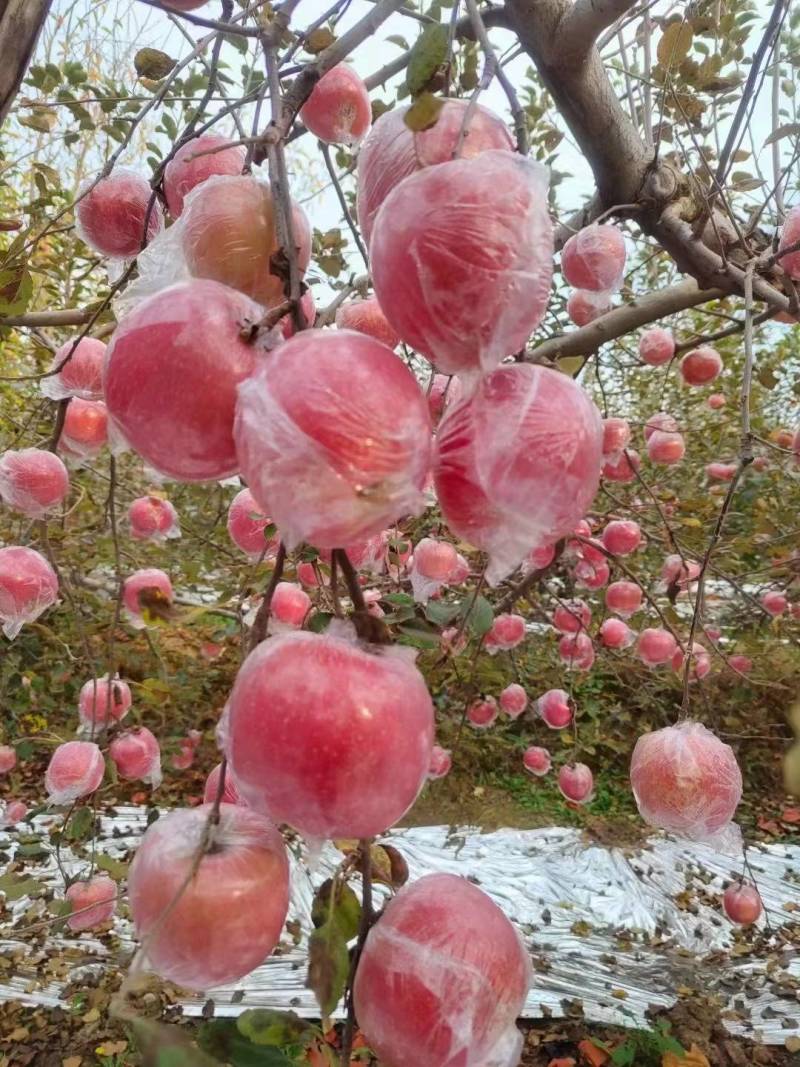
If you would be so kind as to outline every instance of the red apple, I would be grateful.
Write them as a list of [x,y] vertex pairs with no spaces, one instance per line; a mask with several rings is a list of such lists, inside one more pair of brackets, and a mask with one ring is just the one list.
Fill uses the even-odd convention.
[[674,433],[655,430],[650,436],[647,442],[647,453],[652,462],[657,464],[670,465],[677,463],[682,459],[685,453],[685,444],[683,436],[679,433]]
[[778,617],[784,614],[788,606],[788,600],[784,595],[776,590],[769,590],[762,595],[761,600],[761,604],[765,611],[773,617]]
[[51,371],[61,367],[60,371],[41,380],[41,392],[52,399],[59,400],[71,397],[97,401],[103,399],[102,370],[107,346],[102,341],[86,336],[77,341],[68,341],[57,350],[51,365]]
[[433,706],[422,676],[404,649],[366,650],[350,639],[302,632],[273,637],[250,654],[239,673],[230,698],[223,733],[230,767],[237,789],[250,805],[312,837],[369,837],[383,832],[396,822],[413,803],[428,773],[433,741]]
[[0,775],[6,775],[16,766],[17,762],[16,750],[12,746],[6,745],[0,745]]
[[585,289],[576,289],[571,291],[567,301],[566,310],[571,321],[578,327],[583,327],[612,310],[612,294],[608,292],[600,292],[596,293]]
[[676,640],[670,632],[661,628],[647,628],[642,630],[639,636],[637,648],[640,660],[646,665],[652,667],[663,664],[671,660],[677,648]]
[[128,516],[133,539],[159,541],[180,536],[177,513],[169,501],[160,497],[146,496],[135,499],[129,507]]
[[[267,308],[276,307],[285,300],[284,280],[271,271],[271,258],[279,248],[273,199],[269,184],[251,175],[216,177],[205,182],[187,199],[181,220],[181,245],[189,272],[196,278],[210,279],[235,289]],[[293,205],[293,234],[300,271],[304,272],[309,263],[311,251],[311,231],[305,214],[298,205]]]
[[643,362],[652,366],[658,366],[668,362],[673,358],[675,351],[675,341],[671,330],[665,328],[655,327],[647,330],[641,335],[639,342],[639,355]]
[[127,683],[116,677],[109,683],[108,675],[87,681],[80,690],[78,705],[79,716],[82,727],[90,729],[108,723],[120,722],[128,713],[132,704],[132,698],[130,688]]
[[528,703],[528,699],[527,694],[523,686],[517,683],[512,683],[504,688],[500,694],[499,700],[500,708],[510,717],[514,719],[518,718],[526,708]]
[[168,209],[173,218],[180,216],[183,210],[185,198],[189,192],[212,176],[220,175],[241,176],[245,160],[244,146],[234,145],[225,138],[215,134],[203,134],[180,146],[164,170],[163,187]]
[[63,428],[59,440],[58,446],[68,457],[80,460],[92,458],[98,454],[108,441],[108,413],[106,405],[100,401],[90,401],[74,398],[68,402]]
[[353,68],[344,62],[340,62],[321,77],[300,111],[300,119],[311,133],[325,143],[353,145],[359,142],[369,130],[371,123],[371,105],[366,85]]
[[119,777],[128,780],[141,780],[156,789],[162,780],[160,746],[156,738],[148,728],[140,726],[119,734],[109,744],[109,754],[116,767]]
[[[120,259],[133,258],[163,227],[163,215],[161,206],[144,177],[125,167],[116,167],[110,174],[91,186],[87,184],[85,196],[79,189],[79,199],[76,203],[75,211],[78,234],[90,247],[104,256]],[[145,219],[148,228],[145,234]]]
[[356,972],[354,1002],[359,1025],[369,1045],[385,1067],[457,1067],[517,1064],[524,1040],[515,1025],[532,979],[529,955],[517,931],[489,896],[466,879],[450,874],[432,874],[405,886],[387,905],[379,921],[370,932]]
[[[219,780],[221,773],[221,764],[217,764],[209,774],[206,780],[203,799],[205,803],[209,804],[215,801],[219,787]],[[226,771],[225,782],[220,803],[241,804],[245,803],[239,794],[228,768]]]
[[565,634],[560,638],[558,647],[559,655],[569,670],[587,671],[593,666],[595,658],[593,643],[588,634],[582,631],[574,634]]
[[264,514],[256,503],[249,489],[242,489],[234,498],[228,511],[227,530],[234,544],[253,559],[258,559],[264,552],[267,559],[275,556],[280,542],[280,537],[274,536],[267,540],[264,535],[265,528],[271,524],[271,520]]
[[624,580],[615,582],[608,586],[605,596],[605,602],[608,609],[623,618],[628,618],[639,610],[642,600],[642,588],[634,582]]
[[65,898],[72,906],[72,910],[67,919],[67,924],[72,931],[76,932],[95,928],[107,922],[115,914],[118,891],[116,883],[109,877],[101,874],[84,881],[74,882],[66,891]]
[[602,475],[606,480],[618,482],[630,482],[634,480],[640,467],[640,458],[636,450],[627,447],[619,456],[607,457],[602,468]]
[[674,726],[643,735],[637,741],[631,761],[630,776],[636,802],[642,818],[650,825],[697,840],[708,838],[726,827],[732,820],[742,792],[742,777],[732,749],[699,723],[684,721]]
[[523,755],[523,765],[525,770],[539,778],[549,773],[552,763],[551,757],[549,751],[545,748],[537,746],[531,746],[526,749]]
[[351,301],[342,305],[336,312],[336,326],[340,329],[349,329],[366,334],[393,349],[398,345],[400,339],[398,335],[389,324],[376,298],[372,297],[367,299]]
[[[800,207],[793,207],[787,212],[781,234],[779,245],[779,251],[790,247],[800,241]],[[800,250],[796,250],[781,257],[778,261],[779,266],[793,279],[800,279]]]
[[723,897],[723,907],[726,915],[731,922],[739,925],[746,926],[755,923],[762,914],[763,906],[760,894],[756,886],[742,882],[731,884],[725,891]]
[[616,555],[626,556],[636,550],[640,545],[642,536],[639,524],[632,520],[613,520],[606,525],[602,535],[602,541],[607,550]]
[[579,805],[590,803],[594,795],[594,783],[592,771],[586,764],[579,762],[562,766],[559,771],[557,780],[559,790],[566,800]]
[[443,778],[450,772],[452,765],[452,757],[450,751],[443,748],[437,745],[432,746],[430,766],[428,773],[428,779],[433,780]]
[[703,386],[716,379],[723,370],[723,362],[719,353],[709,346],[702,346],[691,351],[684,356],[680,364],[680,371],[685,383],[691,386]]
[[604,458],[617,458],[630,441],[631,437],[631,430],[628,421],[622,418],[613,417],[603,419],[603,442],[602,449]]
[[445,520],[454,535],[489,553],[488,580],[494,584],[510,572],[525,558],[532,545],[554,542],[568,534],[591,505],[599,483],[602,442],[602,421],[594,404],[572,379],[558,372],[528,363],[502,367],[481,379],[471,394],[449,406],[439,427],[434,472],[437,493]]
[[370,260],[375,294],[388,321],[399,337],[444,373],[476,374],[494,369],[503,358],[520,350],[543,316],[549,300],[553,247],[552,228],[547,207],[547,174],[539,164],[507,151],[490,151],[471,159],[458,159],[416,172],[395,187],[385,200],[375,220],[370,247]]
[[590,625],[592,615],[590,607],[583,600],[575,598],[567,601],[560,602],[556,607],[553,613],[553,626],[562,633],[574,633],[586,628]]
[[159,472],[180,481],[201,481],[226,478],[239,470],[232,432],[237,385],[254,372],[259,362],[259,348],[247,342],[242,330],[262,318],[262,310],[241,294],[212,281],[196,280],[166,288],[134,307],[117,327],[109,347],[104,375],[106,399],[111,416],[129,445]]
[[472,702],[467,709],[467,719],[472,727],[482,730],[487,729],[493,725],[498,715],[498,708],[496,700],[491,697],[480,698]]
[[171,581],[164,571],[155,568],[146,568],[135,572],[125,580],[123,587],[123,604],[128,614],[130,622],[138,628],[145,626],[144,612],[149,611],[157,615],[159,607],[166,609],[171,606],[174,596]]
[[287,914],[289,894],[289,867],[285,847],[279,833],[267,819],[246,808],[229,804],[220,805],[219,824],[212,830],[212,848],[204,854],[195,871],[196,855],[204,838],[212,807],[206,804],[193,809],[175,809],[152,823],[139,844],[129,875],[129,900],[135,927],[149,966],[156,974],[185,988],[198,991],[234,983],[262,964],[278,944]]
[[[445,100],[434,125],[417,133],[406,125],[405,117],[410,105],[394,108],[382,114],[361,147],[358,158],[358,188],[357,201],[359,224],[366,243],[370,242],[375,217],[380,207],[394,187],[415,171],[448,162],[454,158],[463,127],[468,101],[460,99]],[[513,150],[514,144],[504,123],[496,114],[479,104],[474,110],[458,154],[460,158],[471,159],[488,150],[497,149]]]
[[552,729],[563,729],[573,721],[573,712],[570,698],[567,692],[561,689],[552,689],[545,692],[537,701],[537,710],[539,715],[548,727]]
[[18,634],[24,624],[32,622],[56,602],[59,586],[58,579],[52,567],[41,554],[30,548],[18,546],[0,547],[0,618],[4,635],[11,640]]
[[609,224],[592,224],[581,230],[567,241],[562,251],[562,270],[566,281],[576,289],[607,292],[616,291],[621,285],[626,259],[625,239],[620,230]]
[[524,641],[526,634],[525,621],[522,616],[514,614],[504,613],[495,618],[490,629],[486,634],[484,640],[484,649],[492,655],[501,650],[506,651],[516,647]]
[[271,634],[281,633],[300,628],[303,624],[311,609],[312,605],[311,599],[299,584],[290,582],[279,582],[274,591],[270,607],[269,630]]
[[59,745],[54,751],[46,770],[45,779],[45,787],[50,803],[61,805],[71,804],[78,799],[94,792],[98,789],[103,779],[105,770],[105,762],[99,746],[93,742],[81,741],[71,741]]
[[7,506],[29,518],[41,518],[64,501],[70,490],[69,475],[61,459],[52,452],[42,449],[28,448],[18,451],[8,450],[0,456],[0,497]]
[[342,547],[382,533],[388,525],[409,513],[417,513],[424,504],[422,490],[430,463],[431,429],[425,399],[416,380],[400,359],[385,346],[355,331],[305,331],[275,349],[255,376],[240,387],[235,432],[240,467],[258,503],[272,515],[289,549],[304,540],[320,548]]

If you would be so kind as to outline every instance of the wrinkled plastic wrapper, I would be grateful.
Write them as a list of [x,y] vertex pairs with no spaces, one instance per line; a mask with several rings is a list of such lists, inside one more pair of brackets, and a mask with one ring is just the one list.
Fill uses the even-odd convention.
[[116,675],[109,685],[109,675],[95,679],[91,679],[83,685],[79,694],[78,707],[80,723],[79,731],[83,732],[97,730],[106,722],[119,722],[126,716],[132,704],[131,688]]
[[423,1067],[454,1063],[468,1067],[517,1067],[524,1039],[515,1024],[532,981],[531,963],[517,930],[489,896],[466,880],[446,873],[429,875],[403,887],[387,906],[378,924],[371,929],[361,956],[354,986],[354,1002],[360,1026],[368,1043],[386,1067],[405,1067],[410,1063]]
[[487,578],[491,585],[497,584],[525,558],[533,544],[553,543],[570,533],[591,505],[598,488],[602,458],[603,429],[600,414],[589,396],[568,376],[540,366],[517,364],[499,369],[480,381],[471,395],[448,408],[439,428],[434,470],[437,493],[445,520],[452,532],[489,555]]
[[164,192],[169,212],[174,220],[181,214],[186,196],[198,185],[215,175],[241,175],[246,159],[246,151],[244,146],[231,143],[228,139],[212,133],[207,133],[195,137],[181,146],[165,167],[163,183]]
[[[171,285],[194,278],[204,278],[229,286],[265,308],[275,307],[285,300],[283,279],[270,271],[270,257],[279,249],[270,184],[259,177],[247,175],[214,175],[190,191],[186,197],[181,217],[142,252],[137,260],[138,278],[114,301],[115,312],[120,319],[143,300]],[[301,273],[308,265],[311,253],[311,230],[304,211],[293,204],[293,230]],[[272,343],[280,342],[280,330],[275,329]]]
[[389,323],[406,343],[430,360],[439,372],[473,376],[493,369],[505,357],[520,350],[542,318],[549,302],[554,240],[547,202],[548,173],[544,167],[513,152],[489,151],[471,160],[457,160],[414,173],[393,190],[378,213],[369,252],[375,293]]
[[724,850],[739,851],[741,837],[732,820],[742,795],[742,775],[732,749],[700,723],[684,721],[675,726],[644,735],[637,742],[632,756],[630,774],[631,784],[640,814],[649,825],[673,832],[691,840],[711,843]]
[[0,548],[0,618],[3,634],[10,640],[14,639],[26,623],[34,622],[43,612],[56,603],[59,585],[57,576],[50,564],[41,554],[30,548],[15,546]]
[[45,774],[45,787],[50,804],[60,805],[71,804],[78,799],[94,792],[99,788],[105,774],[105,760],[98,745],[89,741],[71,741],[59,745],[53,753]]
[[213,848],[204,855],[194,876],[186,883],[205,835],[211,809],[210,805],[172,811],[151,825],[138,847],[128,878],[128,893],[131,911],[142,951],[133,966],[133,971],[147,969],[187,989],[204,990],[234,981],[251,972],[270,955],[282,933],[288,907],[289,871],[285,845],[275,827],[254,811],[226,803],[220,806],[219,821],[213,832]]
[[426,402],[415,379],[396,355],[372,339],[349,330],[299,335],[279,347],[253,376],[240,385],[234,434],[241,471],[263,511],[272,516],[289,550],[302,542],[329,549],[371,538],[405,515],[420,514],[424,506],[422,488],[429,468],[432,440]]
[[312,838],[369,837],[386,830],[412,806],[427,776],[433,739],[433,708],[428,689],[406,648],[386,647],[369,651],[353,639],[351,628],[335,628],[322,635],[305,632],[281,635],[259,645],[240,669],[218,732],[236,788],[250,806]]
[[423,538],[415,547],[409,575],[415,601],[423,604],[440,591],[442,587],[450,584],[451,576],[456,573],[459,566],[457,552],[448,542],[441,542],[431,538]]
[[85,337],[76,343],[74,340],[67,342],[59,348],[54,357],[50,370],[61,368],[57,374],[51,374],[40,381],[40,388],[43,395],[56,401],[72,397],[95,401],[103,399],[102,369],[106,348],[104,343],[94,338]]
[[[132,168],[116,166],[110,175],[97,182],[94,178],[82,184],[78,192],[75,207],[76,233],[87,245],[110,260],[108,267],[110,275],[119,275],[127,262],[137,256],[144,243],[149,243],[163,228],[164,222],[162,209],[158,199],[154,197],[148,217],[148,208],[153,194],[148,181]],[[142,240],[145,236],[145,221],[147,221],[147,241]]]
[[259,559],[262,555],[266,558],[274,558],[281,540],[275,536],[266,539],[264,530],[271,525],[271,520],[261,512],[248,488],[240,490],[233,499],[228,510],[227,525],[228,533],[233,543],[253,560]]
[[[410,105],[394,108],[379,117],[362,146],[358,156],[358,176],[357,208],[360,228],[365,241],[369,244],[375,218],[380,207],[390,193],[401,181],[420,169],[450,161],[455,157],[468,103],[460,98],[445,101],[433,126],[421,131],[413,132],[404,120]],[[514,145],[505,123],[493,112],[479,104],[474,110],[458,153],[459,158],[470,159],[488,150],[513,150]]]
[[42,449],[29,448],[18,451],[8,450],[0,456],[0,497],[7,506],[33,519],[40,518],[59,506],[69,493],[70,483],[68,472],[61,459],[53,453]]
[[[747,954],[734,949],[737,931],[720,917],[720,899],[725,885],[738,877],[742,863],[709,847],[656,834],[638,846],[611,847],[591,839],[584,828],[501,829],[488,834],[472,826],[417,826],[394,831],[385,839],[400,850],[410,869],[410,884],[427,874],[447,872],[469,878],[485,889],[522,933],[537,970],[521,1014],[524,1019],[562,1018],[578,1000],[586,1019],[606,1025],[651,1028],[648,1011],[672,1007],[688,985],[720,998],[722,1026],[732,1035],[746,1035],[782,1048],[788,1037],[800,1037],[794,988],[800,976],[800,957],[786,948],[795,916],[786,906],[800,904],[796,873],[800,863],[800,845],[763,842],[749,849],[749,860],[773,929],[770,935],[762,916]],[[0,998],[32,1006],[68,1006],[75,988],[118,975],[120,953],[132,950],[132,927],[125,915],[115,917],[113,939],[74,938],[50,925],[46,938],[33,942],[23,931],[32,923],[31,907],[46,919],[45,901],[22,897],[6,904],[4,944],[10,964],[0,975]],[[292,893],[289,915],[300,931],[300,942],[284,934],[281,951],[241,981],[228,983],[214,991],[215,1017],[235,1017],[250,1008],[293,1010],[306,1019],[319,1019],[319,1007],[306,982],[312,897],[316,888],[340,866],[343,855],[331,844],[325,845],[312,871],[308,866],[308,853],[293,843],[290,853]],[[118,806],[99,817],[98,853],[124,862],[145,833],[150,808]],[[26,872],[59,894],[64,883],[51,850],[42,860],[25,859]],[[177,999],[187,1017],[200,1017],[208,996],[183,994]],[[60,860],[72,877],[85,872],[85,861],[63,843]],[[12,856],[20,839],[19,828],[0,835],[2,850]],[[54,817],[38,816],[23,832],[47,833]],[[375,885],[377,910],[386,892]],[[341,1019],[346,1011],[341,1002],[332,1014]]]

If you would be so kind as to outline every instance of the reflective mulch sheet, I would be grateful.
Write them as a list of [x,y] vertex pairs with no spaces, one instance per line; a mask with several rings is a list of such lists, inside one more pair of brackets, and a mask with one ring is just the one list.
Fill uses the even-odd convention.
[[[578,830],[557,828],[523,831],[507,829],[485,834],[475,829],[437,826],[399,830],[388,836],[407,859],[412,879],[437,870],[468,876],[491,895],[521,930],[534,961],[535,980],[524,1009],[525,1017],[560,1016],[581,1009],[588,1020],[624,1026],[643,1025],[649,1006],[670,1006],[686,989],[719,996],[728,1006],[722,1017],[732,1033],[779,1045],[800,1033],[800,845],[769,845],[750,849],[749,861],[761,889],[771,933],[761,920],[756,930],[738,936],[719,910],[723,882],[738,875],[739,861],[706,848],[655,836],[642,848],[609,848],[586,842]],[[0,972],[0,998],[46,1005],[59,1004],[61,991],[89,968],[120,968],[129,960],[132,946],[130,922],[118,917],[113,934],[99,941],[91,936],[16,932],[13,925],[28,927],[47,916],[45,901],[23,897],[8,905],[0,932],[3,966]],[[306,949],[286,942],[283,954],[272,958],[236,986],[212,991],[218,1016],[234,1015],[248,1007],[291,1008],[310,1017],[319,1014],[312,994],[305,987]],[[342,856],[327,844],[308,870],[302,858],[293,855],[293,917],[308,931],[313,887],[329,875]],[[99,849],[122,860],[144,830],[145,809],[121,808],[103,819]],[[23,874],[61,890],[54,861],[27,859]],[[0,832],[0,849],[13,856],[18,835]],[[184,999],[186,1014],[198,1014],[207,996]],[[81,870],[74,857],[62,849],[62,862],[69,871]],[[44,815],[35,822],[44,831],[53,819]]]

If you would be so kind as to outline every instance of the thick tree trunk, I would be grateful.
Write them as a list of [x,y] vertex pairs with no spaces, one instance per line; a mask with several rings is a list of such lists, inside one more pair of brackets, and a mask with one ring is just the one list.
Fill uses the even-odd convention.
[[5,120],[21,84],[33,53],[39,34],[50,9],[52,0],[0,0],[0,127]]

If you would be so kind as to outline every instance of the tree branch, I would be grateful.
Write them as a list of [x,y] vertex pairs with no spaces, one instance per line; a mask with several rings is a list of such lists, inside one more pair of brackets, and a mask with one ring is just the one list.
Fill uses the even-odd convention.
[[726,290],[720,288],[712,289],[700,289],[694,279],[687,279],[667,289],[647,294],[635,302],[616,308],[584,327],[561,336],[547,340],[533,349],[527,357],[529,361],[541,363],[568,356],[587,356],[593,353],[606,342],[622,336],[637,328],[672,314],[726,296]]
[[576,56],[588,51],[604,31],[633,6],[636,0],[576,0],[567,12],[560,25],[558,46],[564,56]]
[[93,313],[91,309],[74,308],[70,309],[36,312],[32,312],[16,316],[0,316],[0,328],[7,327],[22,327],[31,328],[82,325],[88,322],[92,317]]
[[52,0],[5,0],[0,6],[0,88],[0,126],[4,122],[22,83],[40,33],[49,12]]

